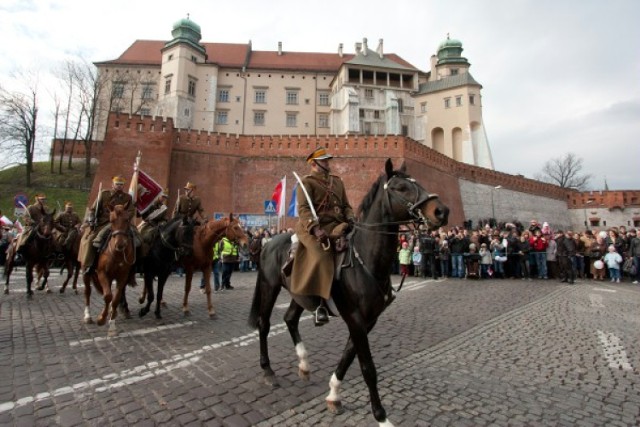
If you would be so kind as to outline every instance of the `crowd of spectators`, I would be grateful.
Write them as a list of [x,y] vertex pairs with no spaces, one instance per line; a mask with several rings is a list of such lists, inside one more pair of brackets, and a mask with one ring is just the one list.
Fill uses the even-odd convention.
[[640,239],[635,228],[612,227],[605,230],[587,229],[581,231],[553,229],[548,223],[532,220],[527,226],[518,222],[498,224],[482,224],[474,229],[459,227],[431,231],[419,230],[400,232],[398,243],[398,264],[406,261],[406,254],[401,254],[401,248],[406,247],[413,255],[413,263],[393,271],[398,274],[407,274],[427,278],[489,279],[556,280],[574,284],[576,279],[605,280],[618,283],[627,280],[638,285],[640,258]]

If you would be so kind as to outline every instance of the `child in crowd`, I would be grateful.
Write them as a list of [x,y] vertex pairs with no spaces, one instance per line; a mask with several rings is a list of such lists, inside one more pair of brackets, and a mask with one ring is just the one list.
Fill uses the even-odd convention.
[[443,239],[437,256],[440,260],[441,274],[442,277],[448,277],[449,275],[450,250],[448,246],[448,240]]
[[419,278],[422,274],[421,268],[422,258],[422,254],[419,249],[419,246],[415,246],[414,251],[412,255],[412,259],[414,268],[414,276]]
[[604,256],[604,261],[608,268],[610,277],[612,282],[620,283],[620,279],[621,275],[620,266],[622,262],[622,258],[620,254],[616,250],[615,245],[610,245],[608,248],[608,253]]
[[411,252],[408,248],[408,242],[403,240],[402,244],[402,248],[400,249],[398,258],[400,266],[400,274],[404,276],[410,274],[409,267],[412,262],[412,256]]
[[492,265],[493,261],[491,253],[487,247],[487,243],[482,243],[479,252],[481,259],[480,263],[481,273],[481,278],[486,279],[490,277],[489,273],[491,265]]

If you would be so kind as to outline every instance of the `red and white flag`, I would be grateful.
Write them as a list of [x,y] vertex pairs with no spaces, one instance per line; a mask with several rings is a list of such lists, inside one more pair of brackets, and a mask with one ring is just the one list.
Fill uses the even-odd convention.
[[151,206],[155,200],[159,197],[163,190],[161,186],[150,176],[140,169],[137,174],[137,190],[135,191],[136,195],[136,209],[141,214],[145,213]]
[[278,217],[283,217],[285,214],[285,206],[286,184],[286,174],[279,182],[276,186],[272,195],[271,199],[276,205],[276,210]]

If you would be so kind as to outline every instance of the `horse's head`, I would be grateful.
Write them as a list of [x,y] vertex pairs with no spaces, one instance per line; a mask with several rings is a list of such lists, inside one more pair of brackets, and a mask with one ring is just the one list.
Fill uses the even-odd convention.
[[55,208],[52,212],[46,212],[41,218],[36,228],[37,236],[41,238],[48,239],[51,237],[54,227],[54,220],[56,212]]
[[394,170],[392,162],[389,158],[385,164],[385,175],[381,178],[385,181],[382,186],[383,192],[383,203],[388,214],[394,222],[407,221],[413,221],[417,223],[423,223],[432,228],[440,227],[446,225],[448,220],[449,208],[442,203],[437,194],[430,193],[412,177],[406,173],[406,168],[404,163],[398,170]]
[[239,219],[230,214],[228,218],[224,218],[228,222],[225,231],[225,236],[231,241],[237,241],[240,245],[248,244],[248,237],[246,233],[242,227]]
[[117,205],[113,206],[109,205],[110,215],[109,219],[111,224],[112,231],[126,231],[128,230],[131,218],[131,214],[128,210],[128,205]]

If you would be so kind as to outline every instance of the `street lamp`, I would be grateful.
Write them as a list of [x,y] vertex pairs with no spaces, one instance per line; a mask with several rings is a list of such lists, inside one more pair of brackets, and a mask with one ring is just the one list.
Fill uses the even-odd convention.
[[494,187],[491,189],[491,194],[492,212],[492,219],[497,223],[495,212],[494,195],[494,190],[498,190],[502,188],[502,187],[503,186],[499,185]]

